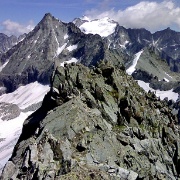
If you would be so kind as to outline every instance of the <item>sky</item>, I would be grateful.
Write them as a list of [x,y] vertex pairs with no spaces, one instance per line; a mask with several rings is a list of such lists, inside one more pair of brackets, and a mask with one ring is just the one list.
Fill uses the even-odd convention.
[[85,15],[92,19],[108,17],[118,22],[122,26],[129,28],[145,28],[152,32],[165,29],[169,27],[174,30],[180,32],[180,0],[157,0],[151,1],[143,0],[145,1],[137,0],[73,0],[0,0],[0,5],[1,9],[0,14],[0,33],[4,33],[9,36],[14,35],[18,36],[24,33],[27,33],[32,30],[43,17],[45,13],[50,13],[54,16],[62,21],[66,22],[70,22],[75,18]]

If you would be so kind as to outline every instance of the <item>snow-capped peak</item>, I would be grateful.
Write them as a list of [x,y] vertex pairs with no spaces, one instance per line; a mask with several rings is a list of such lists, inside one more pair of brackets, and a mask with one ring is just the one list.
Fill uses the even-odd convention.
[[84,15],[85,16],[83,16],[79,19],[86,21],[90,21],[92,20],[88,17]]
[[100,19],[91,20],[87,17],[85,15],[82,19],[87,21],[85,22],[78,28],[82,29],[80,30],[86,34],[90,34],[88,33],[94,34],[98,34],[103,37],[106,37],[113,33],[114,33],[115,29],[117,25],[117,23],[107,17]]

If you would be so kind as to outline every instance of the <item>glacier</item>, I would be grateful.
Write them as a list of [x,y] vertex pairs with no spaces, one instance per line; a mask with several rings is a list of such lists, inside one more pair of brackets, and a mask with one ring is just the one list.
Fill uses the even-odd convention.
[[102,37],[106,37],[115,32],[115,29],[117,25],[116,23],[112,21],[108,18],[106,18],[108,17],[97,20],[90,20],[84,23],[78,28],[82,29],[80,30],[86,34],[90,34],[88,33],[94,34],[98,34]]
[[[0,175],[4,166],[8,160],[11,156],[14,146],[16,143],[21,133],[23,124],[25,119],[35,111],[29,111],[25,112],[21,112],[19,116],[15,118],[8,121],[3,121],[1,115],[0,120]],[[39,83],[37,81],[24,86],[20,86],[18,89],[11,93],[1,95],[0,98],[0,103],[4,102],[9,103],[16,104],[22,110],[23,110],[30,106],[34,104],[36,104],[42,101],[45,95],[50,89],[49,85],[43,85]]]

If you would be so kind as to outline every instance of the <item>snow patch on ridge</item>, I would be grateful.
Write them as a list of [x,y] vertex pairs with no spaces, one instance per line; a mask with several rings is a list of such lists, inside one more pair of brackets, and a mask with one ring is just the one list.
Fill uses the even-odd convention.
[[42,85],[37,82],[34,82],[34,83],[27,84],[29,85],[19,87],[18,89],[11,93],[5,94],[4,93],[1,97],[0,95],[0,102],[3,102],[10,103],[18,105],[18,106],[20,109],[24,109],[33,104],[35,104],[42,101],[44,97],[44,96],[49,90],[50,89],[48,85]]
[[126,45],[130,42],[126,40],[124,43],[125,44],[119,44],[121,48],[122,48],[126,49]]
[[2,71],[4,67],[8,64],[9,61],[5,62],[1,67],[0,65],[0,73]]
[[72,63],[74,62],[74,63],[78,62],[78,59],[74,58],[71,58],[70,60],[62,62],[63,63],[59,63],[61,64],[59,65],[64,67],[64,63],[69,63],[67,64]]
[[31,57],[31,55],[28,55],[27,58],[30,59]]
[[163,79],[167,82],[168,82],[170,81],[166,78]]
[[65,34],[64,37],[64,39],[67,39],[69,37],[68,34]]
[[64,50],[67,44],[66,42],[63,46],[59,47],[58,47],[56,52],[57,56]]
[[87,21],[90,21],[90,18],[86,17],[88,16],[84,16],[80,19]]
[[71,45],[67,47],[68,51],[70,51],[70,52],[76,49],[77,49],[77,45]]
[[107,18],[102,18],[104,19],[95,20],[91,20],[93,21],[87,20],[89,21],[84,23],[78,28],[82,29],[80,30],[86,34],[90,34],[88,33],[94,34],[98,34],[103,37],[106,37],[113,33],[114,33],[115,29],[117,25],[115,22],[113,22]]
[[132,75],[132,74],[136,69],[135,68],[140,57],[143,52],[143,50],[141,50],[141,51],[135,54],[135,57],[132,64],[126,71],[127,74]]
[[178,93],[173,92],[173,89],[169,90],[170,91],[166,91],[154,90],[154,89],[149,87],[149,83],[145,83],[144,81],[138,80],[138,82],[139,86],[143,88],[147,93],[149,90],[155,93],[158,98],[159,96],[161,100],[162,100],[167,97],[168,97],[168,100],[172,99],[173,100],[176,102],[178,98]]
[[[59,43],[56,35],[54,29],[53,30],[54,36],[57,43],[58,48],[57,48],[55,57],[59,55],[65,48],[67,44],[68,43],[66,43],[60,47],[60,44]],[[68,35],[66,35],[65,34],[64,39],[68,37]]]
[[168,77],[172,79],[172,76],[171,76],[165,72],[165,73]]

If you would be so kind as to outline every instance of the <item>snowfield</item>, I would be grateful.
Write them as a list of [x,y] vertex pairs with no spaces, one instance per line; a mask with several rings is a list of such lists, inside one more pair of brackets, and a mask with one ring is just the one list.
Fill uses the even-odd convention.
[[[11,155],[14,147],[21,133],[23,124],[25,119],[31,114],[34,112],[30,111],[25,113],[21,112],[19,116],[15,118],[8,121],[3,121],[0,117],[0,174],[6,162],[7,162]],[[29,83],[28,85],[19,87],[18,89],[11,93],[0,96],[0,102],[12,103],[18,105],[19,109],[24,109],[32,105],[42,101],[46,93],[49,91],[50,88],[47,84],[46,86],[38,83],[39,82]]]
[[173,92],[173,89],[169,90],[170,91],[165,91],[155,90],[149,87],[149,83],[145,83],[144,81],[138,80],[138,82],[139,86],[143,88],[147,93],[149,90],[155,93],[158,98],[159,96],[161,100],[162,100],[167,97],[168,97],[168,100],[172,99],[173,100],[176,102],[178,98],[178,93]]
[[24,109],[33,104],[35,104],[42,101],[44,97],[44,96],[49,90],[49,85],[44,86],[44,85],[37,83],[39,82],[34,82],[34,83],[27,84],[29,85],[19,87],[18,89],[11,93],[5,94],[4,93],[1,97],[0,95],[0,102],[3,102],[10,103],[18,105],[18,106],[20,109]]
[[116,23],[112,21],[108,18],[101,18],[103,19],[95,20],[89,20],[89,21],[84,23],[78,28],[82,29],[80,30],[86,34],[90,34],[88,33],[94,34],[98,34],[102,37],[106,37],[113,33],[114,33],[115,29],[117,25]]
[[0,139],[5,139],[1,141],[0,142],[0,175],[2,170],[2,169],[8,160],[10,158],[15,145],[16,144],[19,137],[21,133],[23,124],[25,119],[33,112],[29,112],[27,113],[21,113],[19,117],[16,118],[9,121],[4,121],[0,120]]
[[126,71],[127,74],[132,75],[132,74],[136,69],[135,68],[140,57],[143,52],[143,50],[141,50],[141,51],[135,54],[135,57],[132,64]]

